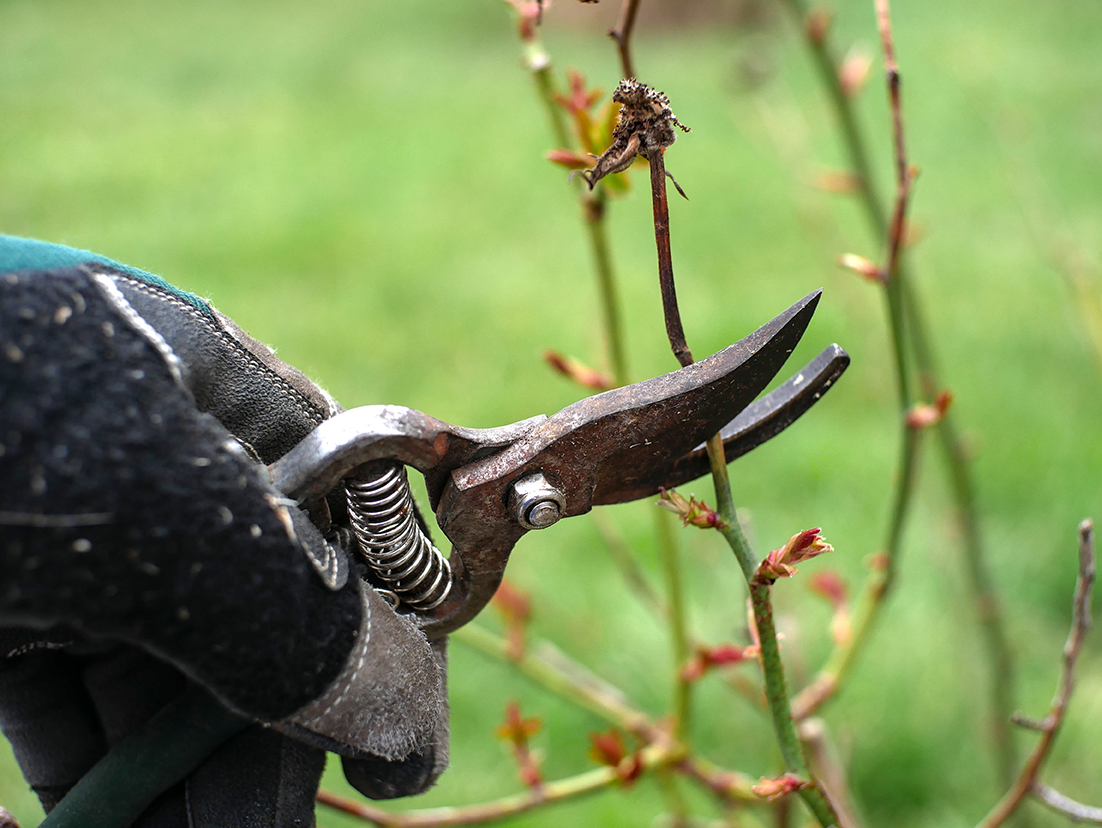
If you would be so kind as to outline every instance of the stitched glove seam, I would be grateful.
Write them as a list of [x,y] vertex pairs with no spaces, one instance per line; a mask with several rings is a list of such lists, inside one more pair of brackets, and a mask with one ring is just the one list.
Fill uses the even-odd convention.
[[352,688],[356,686],[356,681],[365,663],[369,643],[371,639],[371,615],[372,611],[370,602],[364,601],[363,606],[365,615],[362,623],[366,630],[357,658],[356,666],[340,694],[319,714],[309,719],[309,724],[313,725],[323,719],[339,704],[343,701]]
[[88,271],[93,275],[104,275],[118,281],[124,281],[128,287],[168,302],[180,310],[184,311],[237,353],[245,358],[248,372],[254,374],[260,373],[269,379],[280,388],[296,408],[314,423],[318,424],[328,418],[327,414],[323,414],[303,395],[283,378],[266,366],[253,354],[218,325],[212,323],[211,318],[201,313],[193,306],[156,287],[119,273],[105,270],[101,271],[86,265]]

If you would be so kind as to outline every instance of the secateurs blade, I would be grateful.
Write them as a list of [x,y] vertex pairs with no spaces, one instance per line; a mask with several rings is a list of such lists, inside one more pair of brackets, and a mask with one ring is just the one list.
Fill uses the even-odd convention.
[[[821,295],[815,291],[742,340],[703,360],[666,375],[585,398],[549,417],[539,416],[500,428],[472,429],[454,426],[412,409],[395,406],[367,406],[344,412],[326,421],[269,469],[277,487],[309,509],[339,485],[379,479],[378,466],[401,463],[422,471],[438,524],[453,545],[450,559],[420,573],[415,598],[406,601],[429,637],[445,634],[468,622],[486,605],[497,589],[514,545],[525,533],[589,511],[593,506],[635,500],[702,476],[709,466],[703,443],[719,431],[729,462],[782,431],[817,401],[844,371],[850,360],[842,349],[832,344],[784,384],[755,402],[800,341]],[[382,524],[404,537],[415,530],[410,510],[397,505],[380,506]],[[392,566],[389,581],[403,587],[405,558]],[[379,550],[384,542],[367,541]]]

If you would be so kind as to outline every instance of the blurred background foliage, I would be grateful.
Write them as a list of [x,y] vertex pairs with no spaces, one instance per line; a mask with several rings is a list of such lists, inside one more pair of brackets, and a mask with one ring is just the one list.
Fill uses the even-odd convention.
[[[499,0],[373,2],[6,0],[0,4],[0,231],[80,246],[149,270],[206,297],[349,406],[383,402],[410,405],[452,422],[482,428],[554,411],[584,395],[540,362],[546,347],[601,365],[603,348],[588,252],[566,173],[543,159],[554,143],[520,55],[510,10]],[[972,451],[986,545],[1019,667],[1017,706],[1042,714],[1054,690],[1075,574],[1075,523],[1089,514],[1102,520],[1099,251],[1102,247],[1102,7],[1090,1],[930,3],[896,0],[893,9],[911,159],[921,167],[912,215],[921,235],[909,258]],[[833,340],[847,348],[854,363],[839,385],[792,430],[732,466],[734,490],[761,555],[804,527],[820,526],[837,551],[805,569],[835,568],[856,588],[884,532],[898,439],[891,359],[879,291],[833,264],[840,252],[882,256],[854,201],[813,186],[820,173],[844,161],[832,118],[797,31],[773,2],[685,4],[681,14],[642,20],[634,47],[640,78],[664,90],[692,134],[681,137],[666,161],[692,200],[671,205],[674,259],[688,342],[699,357],[722,348],[821,285],[825,297],[790,370]],[[931,440],[896,591],[843,694],[824,711],[868,825],[971,826],[997,798],[987,738],[987,678],[939,455]],[[658,715],[669,700],[668,636],[622,586],[591,521],[585,517],[523,539],[509,577],[534,595],[533,635],[547,638]],[[545,723],[535,741],[549,778],[589,768],[586,733],[605,727],[476,652],[452,646],[453,766],[433,793],[401,807],[473,802],[518,790],[513,763],[493,732],[511,698]],[[611,205],[609,221],[635,380],[675,369],[663,331],[644,175],[635,174],[635,191]],[[1046,779],[1072,796],[1102,804],[1102,639],[1092,639],[1080,666],[1080,684]],[[755,776],[780,770],[768,721],[713,677],[702,682],[694,738],[709,757]],[[682,532],[693,628],[709,642],[745,640],[742,578],[719,536]],[[615,49],[604,33],[618,3],[583,6],[562,0],[548,12],[544,36],[559,74],[574,66],[609,93],[619,77]],[[876,58],[858,107],[884,184],[889,180],[889,126],[871,1],[833,0],[835,42]],[[797,579],[776,589],[791,685],[801,686],[829,651],[829,608]],[[659,788],[648,779],[627,794],[614,791],[517,820],[523,826],[646,824],[665,807]],[[642,566],[657,578],[650,502],[611,510]],[[42,817],[9,756],[0,759],[0,798],[29,828]],[[321,809],[318,822],[331,828],[353,821]],[[347,791],[334,762],[326,785]],[[1062,824],[1032,804],[1036,824]],[[710,499],[707,479],[684,489]]]

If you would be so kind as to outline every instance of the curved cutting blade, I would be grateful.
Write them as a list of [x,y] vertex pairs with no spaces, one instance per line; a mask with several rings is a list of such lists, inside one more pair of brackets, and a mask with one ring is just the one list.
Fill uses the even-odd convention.
[[[726,462],[730,462],[782,432],[820,399],[848,367],[850,360],[845,351],[836,344],[825,348],[819,355],[783,384],[748,406],[721,430]],[[630,482],[622,481],[616,486],[610,484],[594,495],[594,504],[601,505],[630,501],[657,494],[660,488],[673,488],[698,478],[711,470],[705,444],[701,443],[690,452],[664,467],[656,467]]]

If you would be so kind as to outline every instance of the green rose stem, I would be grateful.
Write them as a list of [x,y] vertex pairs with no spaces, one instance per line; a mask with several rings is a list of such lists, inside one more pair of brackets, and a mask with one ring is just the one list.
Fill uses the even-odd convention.
[[[1000,779],[1007,786],[1012,778],[1016,754],[1008,725],[1013,707],[1014,670],[999,599],[985,558],[968,453],[950,413],[938,425],[937,434],[946,458],[950,484],[961,524],[966,578],[978,616],[991,671],[991,718]],[[878,239],[889,238],[890,218],[875,185],[864,135],[857,122],[853,98],[845,93],[840,82],[839,63],[832,51],[826,18],[813,18],[803,0],[785,0],[785,4],[805,33],[805,41],[830,101],[873,236]],[[893,339],[901,343],[905,335],[910,346],[923,395],[931,399],[942,387],[924,313],[902,261],[896,263],[892,278],[896,313],[889,316]],[[807,690],[808,714],[831,695],[871,629],[891,580],[882,570],[871,572],[863,595],[865,624],[854,627],[854,642],[841,646]],[[913,483],[916,446],[904,446],[898,494]],[[898,496],[895,503],[890,533],[894,535],[896,524],[901,527],[908,498]],[[892,560],[894,547],[885,549]],[[879,18],[886,21],[886,5]]]
[[[623,338],[618,293],[608,240],[606,216],[607,198],[602,187],[589,193],[580,178],[575,184],[582,213],[597,281],[610,368],[617,387],[630,384]],[[556,88],[551,72],[551,58],[540,40],[538,25],[521,29],[524,48],[524,65],[531,72],[539,98],[546,111],[554,140],[559,147],[569,147],[573,144],[561,109],[555,100]]]

